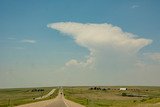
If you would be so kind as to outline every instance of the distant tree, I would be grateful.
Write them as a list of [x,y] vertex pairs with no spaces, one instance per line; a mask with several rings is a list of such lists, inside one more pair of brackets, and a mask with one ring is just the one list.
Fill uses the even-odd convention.
[[101,90],[106,91],[106,89],[104,88]]
[[144,102],[146,101],[146,99],[142,99],[139,101]]
[[34,92],[38,90],[36,89],[32,89],[33,90],[30,92]]
[[92,86],[90,89],[91,90],[93,90]]
[[101,90],[100,86],[98,89],[99,90]]
[[126,93],[122,93],[122,96],[127,96],[127,94]]
[[97,87],[94,87],[94,90],[97,90]]

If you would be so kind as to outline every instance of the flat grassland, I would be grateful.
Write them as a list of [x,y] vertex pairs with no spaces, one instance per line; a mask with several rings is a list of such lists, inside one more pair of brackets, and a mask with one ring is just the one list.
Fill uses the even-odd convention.
[[[91,86],[93,87],[65,87],[64,90],[65,97],[68,99],[86,106],[87,107],[136,107],[134,106],[141,107],[160,107],[160,87],[156,87],[138,86],[111,86],[105,87],[107,86],[100,86],[95,88],[99,88],[94,90],[95,86]],[[126,90],[118,90],[122,87],[124,87],[128,89]]]
[[[50,96],[49,97],[44,99],[36,100],[34,98],[40,97],[50,92],[54,87],[39,87],[37,88],[21,88],[5,89],[0,89],[0,107],[10,107],[19,105],[33,102],[45,100],[53,98],[56,96],[57,96],[58,92],[58,88],[57,90],[55,86],[55,90],[56,89],[54,93]],[[43,90],[43,91],[41,90],[42,88]]]

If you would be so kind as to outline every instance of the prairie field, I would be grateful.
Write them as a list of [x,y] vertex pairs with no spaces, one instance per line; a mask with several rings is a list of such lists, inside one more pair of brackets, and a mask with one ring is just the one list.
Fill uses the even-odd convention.
[[[64,94],[66,99],[68,99],[83,105],[87,107],[160,107],[160,87],[139,86],[138,86],[76,86],[78,87],[63,87]],[[12,107],[18,105],[34,102],[50,99],[56,97],[58,93],[58,88],[54,87],[42,87],[40,88],[22,88],[4,89],[0,89],[0,107]],[[47,98],[39,100],[35,100],[35,98],[40,97],[50,92],[53,88],[56,88],[56,90],[52,95]],[[120,90],[120,88],[124,88],[125,87],[127,89],[125,90]],[[43,91],[39,90],[43,89]]]
[[[105,87],[107,86],[100,86],[96,88],[98,89],[93,89],[96,87],[94,86],[90,87],[65,87],[64,89],[65,97],[68,99],[86,106],[87,107],[136,107],[134,106],[141,107],[160,107],[160,103],[159,105],[160,99],[160,87],[156,87],[138,86],[111,86]],[[120,87],[125,87],[128,89],[126,90],[120,90],[119,91]]]
[[[36,88],[21,88],[5,89],[0,89],[0,107],[10,107],[23,104],[34,102],[50,99],[55,97],[55,95],[56,97],[58,93],[58,89],[56,89],[54,93],[50,96],[48,98],[37,100],[35,100],[35,98],[40,97],[50,92],[54,87],[40,87]],[[42,88],[43,90],[43,91],[41,90]]]

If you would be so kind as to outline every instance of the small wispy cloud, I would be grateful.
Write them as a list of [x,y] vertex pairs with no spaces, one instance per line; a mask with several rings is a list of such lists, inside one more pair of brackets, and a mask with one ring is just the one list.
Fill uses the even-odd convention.
[[11,37],[6,38],[10,40],[15,40],[17,38]]
[[14,49],[18,50],[22,50],[26,48],[22,47],[14,47]]
[[132,5],[131,8],[134,9],[140,7],[139,5]]
[[34,40],[29,39],[25,39],[20,41],[23,43],[29,43],[33,44],[37,42]]

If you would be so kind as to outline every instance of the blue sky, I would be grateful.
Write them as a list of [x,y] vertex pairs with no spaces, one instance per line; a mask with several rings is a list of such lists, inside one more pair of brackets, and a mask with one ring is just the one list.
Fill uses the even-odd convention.
[[[159,22],[160,16],[159,12],[160,10],[160,0],[123,0],[119,1],[115,0],[33,0],[26,0],[28,1],[20,0],[1,0],[0,3],[0,87],[17,87],[40,86],[65,85],[94,85],[98,84],[99,85],[159,85],[160,81],[156,75],[160,74],[157,69],[160,63],[159,57],[160,55],[160,41],[159,43],[160,35],[160,20]],[[120,73],[122,77],[114,77],[117,78],[122,79],[121,83],[108,78],[103,77],[104,75],[111,76],[118,75],[116,71],[110,72],[114,67],[109,66],[107,73],[104,70],[107,62],[100,63],[96,60],[97,66],[94,67],[95,71],[93,70],[89,71],[87,67],[83,69],[88,73],[82,71],[78,68],[73,68],[75,72],[69,69],[71,68],[65,68],[65,64],[71,60],[72,63],[78,61],[85,61],[88,56],[92,53],[87,46],[82,45],[76,42],[76,38],[70,36],[66,36],[66,30],[58,28],[54,26],[47,27],[48,24],[55,23],[59,22],[66,22],[87,23],[102,24],[106,23],[121,28],[123,32],[127,32],[132,33],[140,38],[143,38],[152,40],[152,43],[142,48],[137,52],[135,56],[139,56],[138,58],[138,62],[142,62],[146,64],[153,63],[158,66],[149,65],[152,66],[147,69],[146,78],[149,78],[149,74],[153,74],[151,78],[146,81],[148,82],[142,81],[142,83],[140,77],[136,77],[140,80],[135,82],[133,80],[123,79],[123,75],[132,75],[133,71],[121,72],[125,69],[130,67],[120,67],[121,69]],[[109,59],[114,62],[118,60],[113,57]],[[92,75],[93,78],[89,78],[84,75]],[[89,80],[81,81],[80,78],[84,78],[83,77]],[[96,53],[95,59],[100,58]],[[103,68],[103,70],[99,69],[98,64]],[[103,59],[108,59],[106,54]],[[72,78],[68,75],[72,75],[76,78]],[[95,78],[98,82],[92,82]],[[154,72],[151,73],[150,70],[152,68]],[[62,28],[69,25],[62,25]],[[65,79],[60,80],[60,77]],[[80,25],[75,24],[76,27]],[[98,81],[101,77],[103,79]],[[68,33],[71,34],[75,31]],[[43,80],[40,79],[44,76]],[[139,68],[138,71],[142,71]],[[124,82],[127,80],[128,82]],[[152,60],[148,59],[151,58]],[[131,60],[128,61],[132,62]]]

